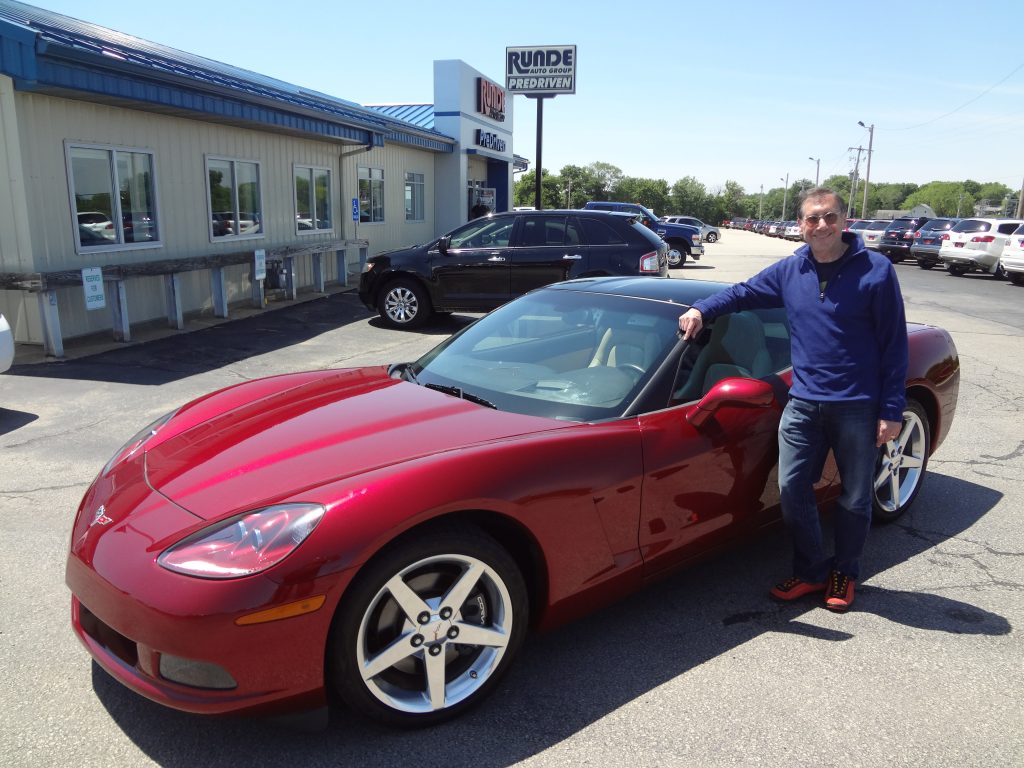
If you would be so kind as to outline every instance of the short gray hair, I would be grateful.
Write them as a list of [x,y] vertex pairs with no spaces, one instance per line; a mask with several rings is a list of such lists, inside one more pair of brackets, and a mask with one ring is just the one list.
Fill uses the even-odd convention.
[[818,186],[804,190],[799,196],[798,209],[798,218],[803,219],[803,204],[809,199],[813,199],[831,196],[837,201],[840,214],[845,217],[847,208],[847,205],[841,194],[831,188]]

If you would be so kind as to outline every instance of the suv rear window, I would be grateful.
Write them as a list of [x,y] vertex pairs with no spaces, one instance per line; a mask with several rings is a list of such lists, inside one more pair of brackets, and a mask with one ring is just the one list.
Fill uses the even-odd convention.
[[580,222],[582,225],[587,244],[592,245],[623,245],[627,241],[614,228],[607,223],[590,217],[581,217]]
[[953,227],[951,231],[959,233],[984,232],[991,230],[991,224],[985,221],[969,219],[965,219]]
[[934,219],[925,224],[921,229],[924,231],[942,231],[949,230],[953,225],[952,220]]

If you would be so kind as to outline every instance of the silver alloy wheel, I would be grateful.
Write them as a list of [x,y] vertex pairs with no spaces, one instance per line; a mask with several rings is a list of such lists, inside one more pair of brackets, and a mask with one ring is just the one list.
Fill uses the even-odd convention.
[[356,662],[364,684],[372,695],[392,710],[415,714],[435,712],[452,707],[476,693],[497,670],[509,644],[515,618],[508,589],[498,572],[486,563],[469,555],[443,554],[413,562],[390,578],[369,602],[359,625],[356,644]]
[[908,408],[904,413],[903,426],[898,437],[882,446],[874,482],[875,506],[879,508],[884,516],[895,516],[901,513],[914,497],[921,483],[927,460],[928,444],[927,426],[915,409]]
[[718,238],[717,234],[713,232],[709,232],[705,238],[706,242],[712,243],[716,242]]
[[685,263],[687,254],[674,246],[669,246],[667,254],[668,267],[675,267],[680,266]]
[[420,303],[416,293],[404,284],[398,284],[388,289],[383,302],[385,315],[397,325],[407,325],[415,320],[420,310]]

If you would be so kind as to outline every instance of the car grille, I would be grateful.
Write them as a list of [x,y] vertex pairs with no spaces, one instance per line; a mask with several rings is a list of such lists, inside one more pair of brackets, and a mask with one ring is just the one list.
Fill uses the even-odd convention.
[[136,643],[116,631],[103,622],[84,605],[79,603],[79,618],[81,627],[89,636],[115,656],[130,666],[135,667],[138,662],[138,652]]

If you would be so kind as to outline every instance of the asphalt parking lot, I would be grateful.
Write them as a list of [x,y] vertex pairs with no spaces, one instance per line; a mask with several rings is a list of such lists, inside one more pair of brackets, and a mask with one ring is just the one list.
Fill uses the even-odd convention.
[[[458,314],[415,334],[386,330],[350,293],[339,293],[231,322],[128,346],[87,347],[65,362],[39,362],[34,350],[19,350],[18,365],[0,377],[0,673],[3,677],[0,764],[11,766],[387,766],[417,764],[444,766],[1015,766],[1024,765],[1024,402],[1024,289],[979,274],[958,278],[905,263],[897,266],[910,320],[939,324],[951,331],[960,352],[962,373],[958,413],[950,436],[935,456],[912,512],[893,525],[873,529],[855,609],[841,616],[807,604],[779,606],[766,599],[767,587],[788,570],[788,547],[780,532],[684,572],[582,621],[529,641],[502,686],[481,708],[446,726],[415,732],[388,731],[334,710],[328,731],[308,733],[260,720],[199,718],[164,709],[122,688],[94,665],[71,632],[63,571],[73,513],[94,474],[125,439],[154,417],[202,393],[249,378],[309,368],[373,364],[414,358],[472,319]],[[749,233],[726,231],[699,262],[672,272],[676,279],[741,280],[793,249],[793,244]]]

